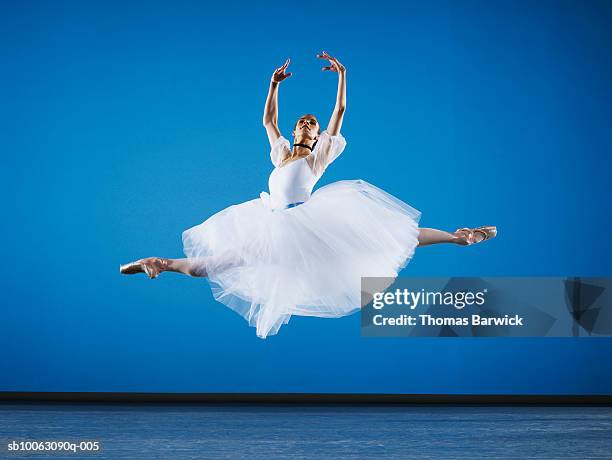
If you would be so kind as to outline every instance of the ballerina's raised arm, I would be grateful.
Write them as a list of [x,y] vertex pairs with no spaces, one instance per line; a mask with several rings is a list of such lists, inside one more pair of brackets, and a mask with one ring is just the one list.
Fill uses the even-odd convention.
[[278,126],[278,89],[279,83],[292,75],[291,72],[285,73],[287,68],[290,63],[290,58],[289,57],[282,66],[275,70],[271,78],[268,95],[266,100],[263,117],[263,124],[266,130],[271,147],[281,135]]
[[338,86],[336,104],[328,125],[327,131],[329,135],[334,136],[338,135],[340,132],[346,107],[346,69],[337,59],[329,55],[325,50],[316,57],[323,59],[329,60],[330,65],[322,68],[323,71],[332,71],[338,73]]

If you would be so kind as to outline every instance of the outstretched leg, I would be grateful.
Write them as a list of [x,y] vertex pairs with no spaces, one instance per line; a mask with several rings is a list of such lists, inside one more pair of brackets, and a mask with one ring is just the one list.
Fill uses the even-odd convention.
[[170,271],[196,277],[207,277],[206,264],[206,258],[192,259],[194,258],[183,258],[179,259],[162,259],[167,261],[167,267],[166,271]]
[[152,279],[157,277],[162,272],[167,271],[179,273],[194,277],[208,277],[208,270],[216,272],[239,266],[244,264],[243,259],[231,254],[226,254],[218,256],[207,256],[203,257],[174,259],[155,257],[151,257],[142,259],[120,266],[120,273],[126,274],[146,273]]
[[451,233],[445,231],[429,228],[420,228],[418,238],[419,246],[424,246],[442,243],[451,243],[465,246],[480,242],[495,237],[497,233],[496,227],[489,226],[487,227],[480,227],[473,229],[463,228]]
[[206,266],[206,258],[200,258],[196,259],[190,258],[172,259],[156,257],[150,257],[142,259],[120,266],[120,273],[127,274],[146,273],[152,279],[157,277],[161,272],[168,271],[180,273],[190,276],[197,277],[207,277]]

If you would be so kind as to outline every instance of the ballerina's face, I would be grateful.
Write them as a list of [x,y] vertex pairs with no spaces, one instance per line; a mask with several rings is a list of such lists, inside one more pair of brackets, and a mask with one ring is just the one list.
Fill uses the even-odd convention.
[[296,124],[294,128],[293,133],[294,138],[299,138],[316,139],[320,133],[320,127],[316,117],[310,114],[306,114],[299,119]]

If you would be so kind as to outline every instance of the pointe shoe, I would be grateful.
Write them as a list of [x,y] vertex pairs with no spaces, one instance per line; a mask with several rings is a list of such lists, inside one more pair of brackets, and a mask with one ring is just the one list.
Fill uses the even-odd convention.
[[120,265],[120,273],[127,275],[129,275],[144,272],[144,269],[142,264],[137,261],[135,262],[131,262],[127,264]]
[[483,239],[479,241],[482,242],[491,239],[497,236],[497,228],[494,226],[482,226],[474,229],[474,233],[479,233],[483,235]]
[[[463,228],[456,230],[455,234],[461,232],[465,234],[465,242],[458,243],[465,246],[473,244],[480,243],[493,238],[497,236],[497,228],[494,226],[481,226],[473,229],[469,228]],[[481,240],[477,240],[475,234],[478,233],[483,236]]]
[[120,273],[128,275],[140,273],[145,273],[151,279],[157,278],[161,272],[166,270],[168,265],[167,260],[156,257],[151,257],[132,262],[124,265],[120,265]]

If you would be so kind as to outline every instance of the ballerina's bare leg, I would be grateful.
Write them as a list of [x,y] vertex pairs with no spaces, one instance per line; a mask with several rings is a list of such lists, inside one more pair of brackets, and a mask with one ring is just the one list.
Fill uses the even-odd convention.
[[205,258],[198,259],[182,258],[180,259],[165,259],[167,262],[167,268],[165,271],[180,273],[190,276],[197,277],[207,277],[206,266],[206,262]]
[[145,273],[152,279],[157,277],[161,272],[169,271],[183,274],[195,277],[207,277],[206,266],[206,258],[196,259],[185,258],[177,259],[173,259],[157,257],[148,257],[120,266],[120,273],[128,275],[139,273]]
[[496,227],[481,227],[474,229],[463,228],[451,233],[445,231],[429,228],[419,228],[419,234],[418,236],[419,246],[424,246],[443,243],[451,243],[465,246],[480,242],[495,237],[497,233]]
[[194,277],[208,277],[207,267],[214,266],[217,270],[222,269],[240,264],[241,259],[233,257],[210,257],[188,258],[173,259],[157,257],[150,257],[142,259],[120,266],[120,273],[127,274],[145,273],[152,279],[157,277],[161,273],[167,271],[179,273]]

